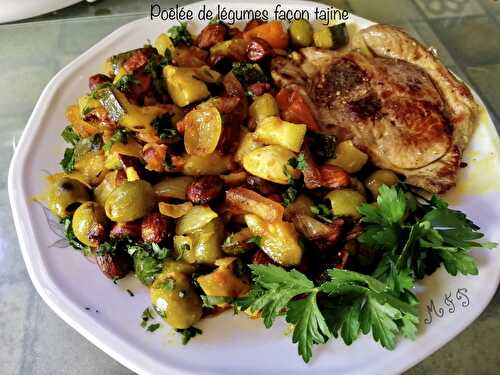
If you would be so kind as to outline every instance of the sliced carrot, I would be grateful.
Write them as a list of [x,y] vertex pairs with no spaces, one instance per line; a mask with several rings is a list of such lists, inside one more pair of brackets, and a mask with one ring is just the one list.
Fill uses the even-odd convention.
[[262,38],[268,42],[273,48],[284,49],[288,48],[288,33],[284,29],[282,23],[278,21],[271,21],[252,28],[244,33],[243,36],[245,40],[249,40],[254,37]]
[[289,122],[305,124],[310,131],[319,131],[319,127],[316,121],[311,109],[298,90],[294,90],[283,88],[278,93],[276,96],[277,103],[283,118],[284,119]]

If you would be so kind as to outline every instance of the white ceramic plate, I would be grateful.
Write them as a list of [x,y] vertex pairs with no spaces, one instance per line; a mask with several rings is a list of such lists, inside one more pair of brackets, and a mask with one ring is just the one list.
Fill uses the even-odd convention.
[[11,22],[43,14],[63,8],[81,1],[82,0],[25,0],[21,1],[17,0],[2,0],[2,3],[0,11],[0,23],[7,22]]
[[[37,290],[48,305],[68,323],[97,346],[133,371],[144,374],[179,374],[184,373],[240,374],[367,373],[397,373],[409,368],[445,344],[479,316],[492,297],[498,285],[500,272],[500,253],[496,251],[474,251],[481,273],[474,277],[450,277],[441,270],[425,280],[417,289],[421,300],[422,328],[416,341],[402,340],[394,351],[384,350],[369,337],[362,338],[349,347],[338,341],[316,347],[312,362],[307,365],[303,363],[289,337],[284,322],[279,322],[270,330],[266,330],[260,321],[250,320],[242,314],[235,316],[228,312],[214,319],[208,319],[198,324],[205,332],[185,347],[179,344],[178,338],[164,326],[153,334],[139,327],[141,313],[149,303],[147,291],[131,278],[118,287],[105,278],[94,264],[87,261],[77,252],[63,247],[59,227],[42,206],[33,202],[32,197],[43,191],[45,174],[59,170],[59,162],[65,146],[59,135],[66,123],[63,113],[66,107],[87,90],[87,78],[99,70],[103,60],[111,54],[137,47],[167,29],[171,23],[141,19],[122,27],[104,39],[67,66],[53,78],[42,93],[16,149],[9,171],[9,193],[17,231],[27,269]],[[499,183],[500,179],[498,136],[488,115],[484,112],[467,154],[468,168],[462,170],[458,186],[449,196],[483,229],[489,241],[500,241]],[[274,8],[269,3],[220,3],[229,9]],[[314,11],[320,4],[297,2],[286,6]],[[364,28],[371,23],[353,15],[350,20]],[[189,7],[197,12],[204,3],[195,3]],[[130,297],[124,288],[132,289],[136,297]],[[194,26],[191,31],[201,31],[202,24]]]

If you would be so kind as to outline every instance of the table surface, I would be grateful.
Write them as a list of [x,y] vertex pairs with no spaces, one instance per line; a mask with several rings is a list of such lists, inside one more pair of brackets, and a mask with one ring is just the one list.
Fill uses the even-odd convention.
[[[7,194],[7,171],[14,144],[19,137],[42,90],[53,75],[74,58],[105,36],[123,24],[146,15],[151,2],[136,0],[102,0],[92,4],[83,3],[39,17],[11,24],[0,25],[0,81],[7,85],[0,92],[0,154],[4,155],[0,163],[0,207],[4,214],[0,216],[0,344],[0,374],[127,374],[132,373],[94,346],[55,315],[41,299],[33,288],[22,259],[12,219]],[[491,0],[379,0],[343,0],[330,3],[372,20],[402,26],[418,39],[437,48],[445,64],[473,86],[485,101],[498,129],[500,114],[500,2]],[[500,374],[500,292],[494,298],[482,315],[461,334],[441,349],[409,371],[415,374]],[[161,5],[168,7],[175,3],[163,1]]]

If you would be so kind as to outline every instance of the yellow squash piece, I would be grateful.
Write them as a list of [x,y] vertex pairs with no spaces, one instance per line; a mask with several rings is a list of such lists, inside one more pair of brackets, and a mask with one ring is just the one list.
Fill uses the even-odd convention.
[[260,247],[271,259],[283,266],[291,266],[298,265],[302,259],[303,250],[299,244],[298,239],[298,235],[292,223],[282,222],[269,223],[255,215],[247,214],[244,218],[248,227],[254,236],[260,237]]
[[351,189],[340,189],[338,190],[334,190],[328,193],[325,198],[330,199],[333,214],[337,216],[350,216],[354,218],[358,218],[361,216],[357,208],[367,201],[362,194],[355,190]]
[[296,124],[281,120],[278,116],[271,116],[273,117],[268,117],[259,122],[254,135],[257,140],[265,144],[269,144],[280,145],[292,151],[297,152],[301,150],[302,145],[307,128],[307,126],[303,124]]
[[229,172],[235,168],[235,164],[233,161],[232,155],[222,155],[220,152],[216,151],[206,156],[192,155],[186,155],[184,159],[183,172],[186,175],[190,176],[213,175],[218,175]]
[[165,56],[165,51],[168,49],[170,52],[172,58],[174,57],[175,53],[175,47],[169,36],[164,33],[160,33],[153,43],[153,47],[156,48],[156,49],[161,56]]
[[209,96],[210,94],[206,84],[199,79],[195,78],[195,71],[191,68],[187,68],[175,67],[171,65],[166,65],[163,70],[169,94],[176,105],[183,107],[195,102],[203,99]]
[[236,257],[227,257],[216,260],[215,264],[219,267],[216,270],[206,275],[200,276],[196,280],[207,296],[236,297],[242,296],[248,292],[250,288],[248,279],[242,276],[238,277],[235,273],[235,265]]
[[251,174],[276,183],[286,185],[290,180],[283,170],[286,170],[288,175],[292,176],[294,178],[299,178],[300,172],[289,165],[288,161],[296,156],[291,150],[279,145],[271,145],[259,148],[247,154],[243,158],[243,166],[245,170]]
[[246,155],[252,151],[264,146],[261,142],[258,142],[254,136],[254,133],[250,133],[246,128],[241,128],[241,137],[239,145],[237,150],[235,154],[235,162],[241,163],[243,159]]
[[333,165],[340,167],[350,174],[358,172],[365,164],[368,160],[368,155],[360,150],[353,144],[352,140],[348,140],[339,143],[335,149],[335,158],[328,160],[327,163]]

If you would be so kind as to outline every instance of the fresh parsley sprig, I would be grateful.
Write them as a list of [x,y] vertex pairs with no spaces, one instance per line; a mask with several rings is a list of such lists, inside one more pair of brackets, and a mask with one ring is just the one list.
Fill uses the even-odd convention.
[[348,345],[362,333],[366,334],[371,331],[373,336],[381,345],[390,349],[394,348],[398,335],[414,337],[418,320],[415,306],[398,299],[384,283],[369,276],[351,271],[332,269],[328,271],[329,280],[320,285],[316,285],[303,274],[294,269],[288,271],[275,265],[251,265],[253,287],[247,296],[235,301],[239,308],[254,313],[260,310],[265,327],[270,328],[279,315],[286,316],[286,321],[294,325],[292,341],[298,344],[298,351],[306,363],[311,359],[313,345],[325,343],[331,337],[340,335]]
[[364,204],[358,209],[362,216],[361,221],[367,224],[365,231],[358,239],[363,245],[383,252],[383,258],[375,272],[376,277],[383,280],[392,278],[395,285],[401,283],[395,278],[412,276],[419,279],[432,272],[442,263],[451,275],[461,273],[465,275],[478,273],[474,258],[468,252],[473,248],[493,248],[497,244],[489,242],[477,242],[483,236],[478,227],[469,220],[464,213],[449,208],[446,202],[435,196],[429,200],[415,195],[405,186],[390,187],[383,185],[380,189],[376,205]]

